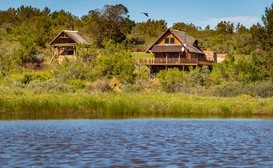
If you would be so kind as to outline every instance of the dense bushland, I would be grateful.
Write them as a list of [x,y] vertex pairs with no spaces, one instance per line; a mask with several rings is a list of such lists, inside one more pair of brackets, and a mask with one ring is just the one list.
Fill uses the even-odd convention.
[[[203,29],[192,24],[180,23],[174,23],[173,28],[185,31],[198,39],[202,48],[216,51],[218,53],[225,53],[229,56],[221,63],[215,63],[212,71],[205,67],[197,67],[183,72],[176,69],[169,69],[161,72],[153,79],[149,78],[149,72],[146,66],[138,68],[135,64],[135,59],[132,55],[131,51],[145,51],[167,28],[166,20],[149,20],[145,22],[137,23],[131,20],[128,15],[128,10],[124,5],[107,5],[100,9],[92,10],[81,19],[64,10],[51,12],[47,7],[42,10],[29,6],[22,6],[17,9],[11,8],[5,11],[0,11],[0,93],[16,95],[58,93],[79,93],[116,92],[175,93],[192,94],[204,96],[234,97],[238,96],[267,97],[273,97],[273,39],[273,4],[265,9],[265,13],[262,17],[263,25],[258,23],[249,28],[240,24],[236,25],[232,23],[223,21],[212,29],[208,26]],[[86,46],[78,46],[78,52],[79,58],[75,61],[65,60],[61,63],[48,64],[51,54],[49,43],[61,30],[66,29],[72,24],[85,37],[92,43],[88,50],[82,49]]]

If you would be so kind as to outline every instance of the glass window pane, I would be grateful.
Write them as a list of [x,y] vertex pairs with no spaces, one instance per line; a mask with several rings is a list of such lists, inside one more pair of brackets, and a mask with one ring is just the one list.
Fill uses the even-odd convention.
[[170,38],[170,43],[173,44],[174,44],[174,38]]
[[165,38],[165,44],[169,44],[169,38]]

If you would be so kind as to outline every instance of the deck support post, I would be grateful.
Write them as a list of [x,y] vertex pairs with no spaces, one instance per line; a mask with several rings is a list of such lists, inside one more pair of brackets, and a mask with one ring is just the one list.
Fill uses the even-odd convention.
[[147,66],[149,67],[149,78],[151,78],[151,66]]
[[138,65],[138,78],[140,78],[140,65]]

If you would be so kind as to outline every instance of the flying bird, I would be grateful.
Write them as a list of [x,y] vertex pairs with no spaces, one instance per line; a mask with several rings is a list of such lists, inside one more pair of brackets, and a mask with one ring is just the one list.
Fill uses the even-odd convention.
[[149,17],[148,13],[144,12],[141,14],[143,14],[148,17]]

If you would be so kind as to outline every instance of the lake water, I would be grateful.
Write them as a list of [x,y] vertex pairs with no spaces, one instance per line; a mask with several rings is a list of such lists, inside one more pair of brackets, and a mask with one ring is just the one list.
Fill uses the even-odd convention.
[[237,119],[132,119],[128,120],[50,120],[28,121],[0,121],[0,167],[239,167],[243,166],[248,167],[271,167],[273,164],[273,120]]

